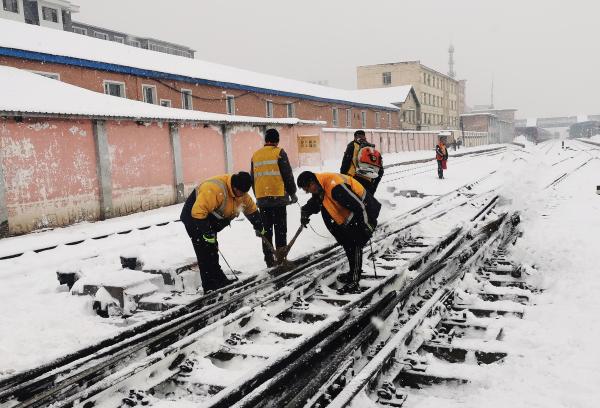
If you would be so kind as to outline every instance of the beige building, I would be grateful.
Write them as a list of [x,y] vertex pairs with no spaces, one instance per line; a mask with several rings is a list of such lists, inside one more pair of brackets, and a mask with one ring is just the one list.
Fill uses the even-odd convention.
[[405,61],[407,62],[390,63],[357,67],[357,81],[359,89],[394,87],[404,85],[412,85],[419,100],[420,106],[420,129],[425,130],[450,129],[458,129],[460,115],[465,111],[465,80],[457,80],[423,65],[418,61]]

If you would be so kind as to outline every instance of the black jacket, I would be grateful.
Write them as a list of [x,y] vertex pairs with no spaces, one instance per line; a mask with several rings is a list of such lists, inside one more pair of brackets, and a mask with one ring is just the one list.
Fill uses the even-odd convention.
[[[349,210],[354,214],[353,219],[360,225],[365,225],[368,223],[373,229],[377,224],[377,219],[382,205],[375,199],[371,193],[365,190],[365,199],[361,199],[349,189],[341,185],[337,185],[332,190],[332,198],[342,206]],[[326,211],[322,204],[324,191],[317,194],[313,194],[306,204],[302,207],[301,211],[308,214],[315,214],[321,211]]]
[[[365,146],[376,147],[374,145],[365,141],[365,142],[360,143],[356,141],[351,141],[347,146],[343,156],[342,163],[340,169],[340,173],[348,175],[350,169],[352,164],[354,154],[355,144],[359,148]],[[368,180],[373,184],[376,189],[384,174],[383,162],[377,178],[371,180],[363,177],[360,178],[363,180]],[[359,176],[352,176],[355,177],[361,177]]]
[[[278,158],[278,166],[284,185],[286,195],[282,197],[266,197],[258,198],[256,201],[258,207],[276,207],[287,206],[290,202],[288,197],[296,193],[297,189],[294,179],[292,169],[287,154],[282,148]],[[254,180],[254,171],[253,164],[251,161],[251,175]]]

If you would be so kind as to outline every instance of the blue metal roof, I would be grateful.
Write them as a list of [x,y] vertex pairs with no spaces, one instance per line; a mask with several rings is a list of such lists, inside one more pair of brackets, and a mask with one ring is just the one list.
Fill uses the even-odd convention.
[[121,65],[65,56],[55,55],[37,52],[4,47],[0,47],[0,55],[48,63],[54,63],[125,74],[142,77],[185,82],[195,84],[212,86],[247,91],[264,94],[303,99],[321,102],[388,111],[398,111],[387,107],[319,97],[308,95],[251,86],[228,82],[216,81],[138,68]]

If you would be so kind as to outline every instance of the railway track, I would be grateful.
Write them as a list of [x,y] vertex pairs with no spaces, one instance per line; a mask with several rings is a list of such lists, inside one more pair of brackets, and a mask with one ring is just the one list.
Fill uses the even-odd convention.
[[[51,403],[67,406],[91,397],[94,390],[99,394],[121,370],[133,367],[143,371],[140,364],[158,353],[163,357],[168,347],[187,341],[193,333],[202,338],[214,328],[214,321],[228,321],[249,312],[248,305],[252,305],[251,310],[259,305],[294,301],[294,295],[314,286],[315,279],[329,278],[334,276],[336,269],[343,261],[343,255],[338,248],[328,247],[315,256],[307,257],[303,266],[278,277],[266,278],[250,277],[218,292],[210,294],[189,305],[167,312],[155,320],[126,331],[117,337],[77,352],[39,368],[4,379],[0,384],[0,405],[22,407],[45,406]],[[456,204],[451,208],[468,208],[475,198],[467,199],[459,191],[446,194],[402,216],[395,224],[405,222],[400,227],[390,224],[383,227],[381,233],[375,241],[376,246],[416,225],[425,218],[434,216],[439,219],[440,215],[452,210],[436,211],[437,205],[443,201],[447,208],[448,202]],[[416,220],[406,220],[420,213],[427,214]],[[471,187],[478,182],[463,186],[460,190]],[[368,296],[374,295],[380,289],[373,289]],[[173,358],[172,364],[180,354],[168,356]],[[87,393],[82,397],[81,392]]]
[[[108,226],[96,233],[92,234],[81,232],[70,233],[68,239],[61,238],[52,240],[47,245],[28,245],[18,248],[4,250],[0,250],[0,261],[7,261],[12,259],[21,257],[24,253],[31,252],[39,254],[54,250],[62,246],[76,247],[86,243],[93,245],[97,243],[109,241],[114,241],[114,247],[131,244],[122,240],[133,232],[140,232],[144,233],[151,229],[153,232],[152,237],[160,236],[160,240],[164,238],[168,232],[162,232],[162,227],[171,226],[175,223],[180,223],[178,218],[161,217],[163,218],[139,222],[131,221],[132,225],[112,227]],[[500,147],[488,150],[464,153],[460,156],[470,159],[484,155],[497,154],[506,150],[506,147]],[[401,166],[408,165],[405,163],[397,163],[384,166],[386,170]],[[410,168],[400,171],[409,173],[416,168]],[[96,253],[90,253],[85,256],[90,257],[96,256]],[[431,163],[417,168],[431,167]],[[79,257],[78,259],[82,259],[85,257]]]

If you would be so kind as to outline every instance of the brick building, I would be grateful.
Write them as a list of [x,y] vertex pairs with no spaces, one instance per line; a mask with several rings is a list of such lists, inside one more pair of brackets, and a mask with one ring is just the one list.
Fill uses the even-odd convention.
[[[484,132],[488,134],[488,143],[509,143],[514,139],[515,133],[514,120],[510,121],[505,118],[510,115],[505,112],[503,116],[502,112],[498,114],[490,112],[471,112],[460,116],[462,130],[465,132]],[[514,118],[514,110],[511,110],[513,113]]]
[[458,129],[460,114],[464,113],[465,107],[465,80],[456,80],[422,64],[418,61],[407,61],[403,62],[390,63],[357,67],[357,83],[359,89],[393,87],[403,85],[413,85],[421,107],[420,125],[422,129]]
[[361,95],[360,91],[337,89],[253,72],[194,59],[153,52],[116,43],[58,30],[50,30],[0,19],[0,64],[35,71],[71,84],[95,91],[165,106],[234,115],[256,116],[280,118],[297,117],[302,119],[327,121],[328,127],[375,128],[379,117],[382,128],[400,129],[400,108],[388,102],[365,95]]

